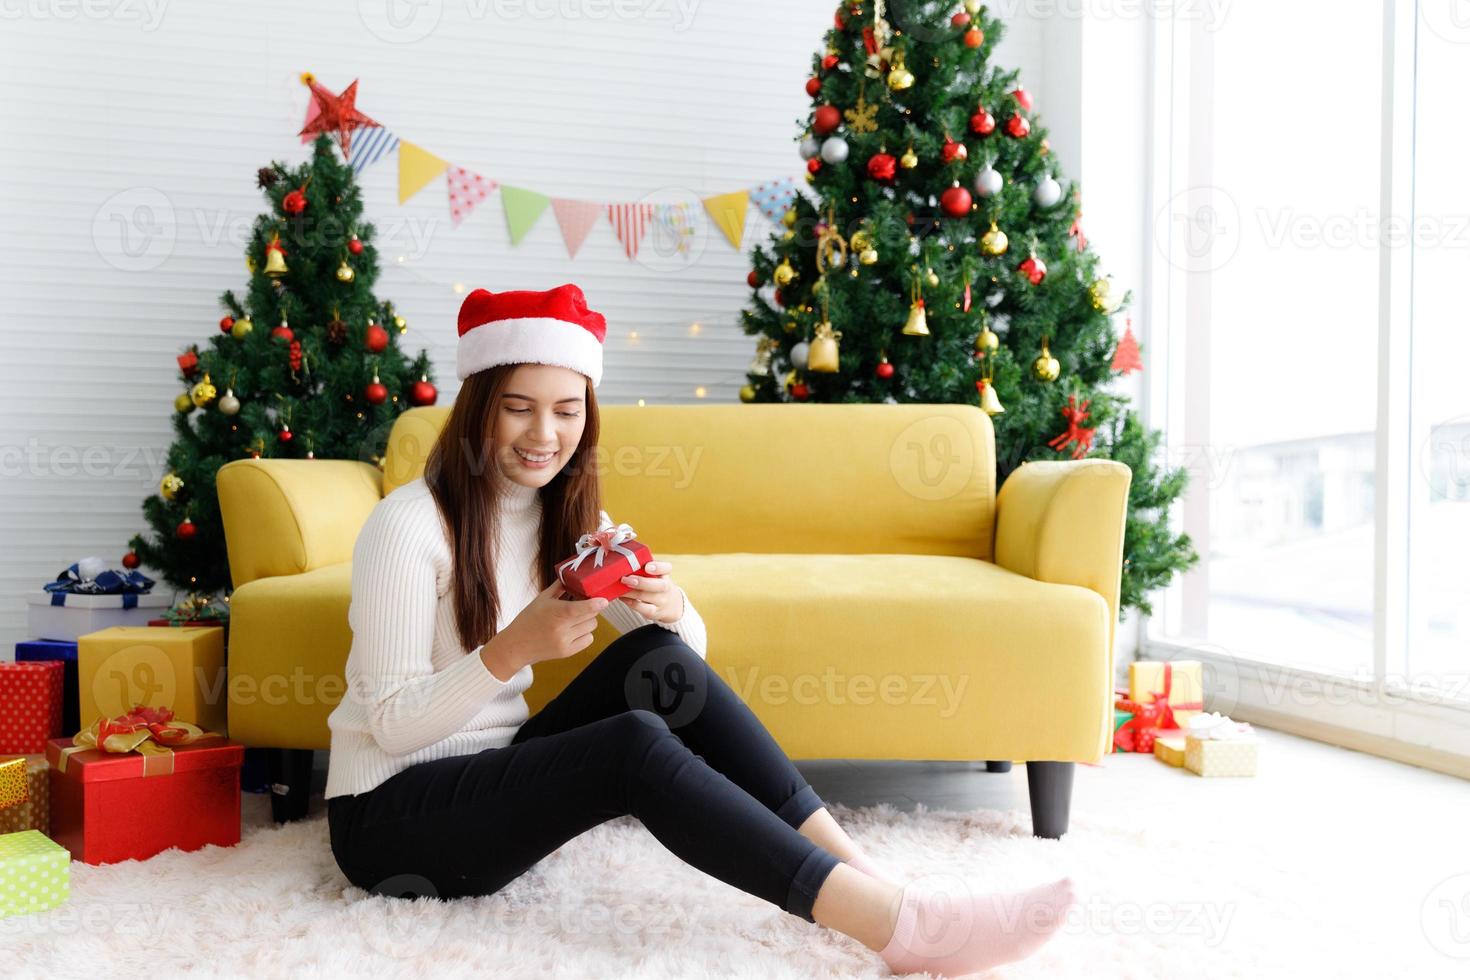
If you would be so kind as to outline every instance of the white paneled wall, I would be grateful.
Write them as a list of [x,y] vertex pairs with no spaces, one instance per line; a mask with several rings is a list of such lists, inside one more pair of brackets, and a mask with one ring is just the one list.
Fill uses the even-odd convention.
[[[334,91],[359,77],[359,107],[405,139],[500,182],[590,200],[689,201],[803,171],[792,140],[809,103],[801,87],[836,4],[828,0],[518,0],[403,0],[235,3],[174,0],[28,0],[0,5],[0,559],[0,655],[24,635],[25,595],[86,554],[119,559],[131,534],[144,528],[140,504],[163,474],[178,351],[215,331],[220,291],[244,287],[243,237],[262,206],[254,171],[275,158],[298,163],[309,151],[297,138],[308,95],[296,76],[309,69]],[[699,385],[711,400],[733,401],[754,348],[738,327],[749,250],[771,227],[752,208],[741,253],[705,223],[687,261],[646,252],[629,263],[604,219],[571,261],[549,209],[522,243],[512,247],[496,195],[455,230],[449,223],[442,176],[404,206],[396,201],[396,159],[388,158],[363,176],[368,217],[380,227],[387,265],[375,291],[397,305],[411,325],[400,342],[433,355],[444,404],[454,397],[455,282],[498,290],[577,282],[610,322],[602,400],[693,401]],[[1039,24],[1020,21],[1002,46],[1001,61],[1020,68],[1046,117]],[[1061,151],[1072,137],[1054,131],[1052,142]]]

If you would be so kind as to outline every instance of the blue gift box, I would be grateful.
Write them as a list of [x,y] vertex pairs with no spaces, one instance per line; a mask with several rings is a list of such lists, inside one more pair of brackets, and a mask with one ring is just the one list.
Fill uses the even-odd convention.
[[63,734],[71,737],[80,731],[79,702],[78,645],[73,641],[65,641],[36,639],[18,642],[15,647],[15,658],[16,662],[60,660],[64,662],[63,697]]

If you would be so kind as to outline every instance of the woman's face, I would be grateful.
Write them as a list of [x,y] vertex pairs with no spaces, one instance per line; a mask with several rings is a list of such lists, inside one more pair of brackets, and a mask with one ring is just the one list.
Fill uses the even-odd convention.
[[497,463],[502,474],[518,484],[540,488],[550,482],[566,464],[580,443],[586,420],[585,390],[587,382],[585,376],[568,368],[538,364],[523,364],[514,369],[496,409],[493,431]]

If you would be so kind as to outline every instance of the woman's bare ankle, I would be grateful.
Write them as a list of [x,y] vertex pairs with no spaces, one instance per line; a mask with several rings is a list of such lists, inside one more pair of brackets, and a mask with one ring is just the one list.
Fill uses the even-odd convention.
[[813,918],[820,924],[841,932],[877,952],[885,948],[893,934],[899,911],[902,887],[873,878],[841,862],[828,876],[819,890],[813,905]]

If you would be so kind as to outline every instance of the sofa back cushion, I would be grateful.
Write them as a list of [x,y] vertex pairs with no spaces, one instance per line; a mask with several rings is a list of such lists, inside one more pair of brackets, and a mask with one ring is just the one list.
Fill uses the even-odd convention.
[[[597,461],[602,477],[604,507],[615,521],[628,523],[655,553],[895,553],[949,555],[992,559],[995,488],[994,436],[990,418],[976,406],[939,404],[600,405],[602,428]],[[422,475],[424,463],[450,408],[437,406],[407,410],[397,421],[390,436],[384,472],[384,494]]]

